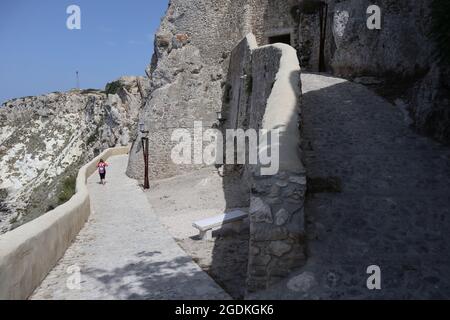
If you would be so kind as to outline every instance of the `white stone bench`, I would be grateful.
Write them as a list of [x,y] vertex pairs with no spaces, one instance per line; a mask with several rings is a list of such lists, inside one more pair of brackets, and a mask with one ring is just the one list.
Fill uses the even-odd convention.
[[242,221],[248,216],[248,212],[241,210],[237,209],[226,213],[194,222],[192,225],[199,230],[201,239],[204,240],[208,240],[212,239],[212,234],[213,230],[221,227],[227,224],[232,224],[232,226],[235,231],[239,232],[241,227]]

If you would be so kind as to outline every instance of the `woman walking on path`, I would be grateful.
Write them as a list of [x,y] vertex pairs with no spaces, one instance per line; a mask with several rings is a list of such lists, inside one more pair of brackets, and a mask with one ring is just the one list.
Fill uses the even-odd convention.
[[100,159],[99,164],[98,162],[97,167],[99,172],[100,178],[100,182],[103,186],[104,185],[106,181],[105,182],[106,174],[106,167],[108,167],[108,164],[102,159]]

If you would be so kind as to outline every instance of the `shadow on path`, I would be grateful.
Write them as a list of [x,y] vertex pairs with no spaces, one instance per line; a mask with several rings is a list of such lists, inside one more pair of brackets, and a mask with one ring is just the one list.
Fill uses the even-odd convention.
[[[450,200],[448,189],[450,182],[450,149],[415,133],[405,121],[403,113],[394,106],[364,87],[344,80],[323,75],[303,74],[303,137],[304,159],[309,179],[327,181],[338,178],[340,185],[336,191],[318,187],[308,193],[305,210],[307,216],[308,252],[308,264],[288,280],[268,291],[258,294],[253,298],[300,299],[348,299],[361,298],[394,299],[438,299],[450,297],[450,211]],[[367,268],[372,265],[381,267],[382,291],[368,291],[366,284],[368,277]]]

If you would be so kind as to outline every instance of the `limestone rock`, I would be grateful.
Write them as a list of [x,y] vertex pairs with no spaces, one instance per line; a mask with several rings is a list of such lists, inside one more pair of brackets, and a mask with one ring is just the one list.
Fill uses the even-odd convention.
[[280,181],[276,182],[276,185],[281,188],[284,188],[288,186],[288,182],[284,181]]
[[[252,24],[264,16],[267,4],[265,0],[224,0],[220,1],[206,0],[171,0],[166,15],[162,20],[155,37],[155,49],[151,65],[146,69],[151,82],[150,94],[139,116],[150,130],[149,140],[152,147],[152,154],[150,158],[150,174],[152,178],[165,178],[196,169],[200,166],[192,165],[178,166],[171,161],[171,148],[175,145],[171,140],[173,128],[192,128],[194,121],[202,121],[203,127],[209,129],[216,121],[216,112],[220,111],[225,88],[220,80],[227,74],[230,52],[248,33],[255,31],[262,39],[263,29],[259,26],[253,28]],[[139,152],[139,144],[136,143],[131,153],[127,173],[132,178],[142,178],[143,160]],[[141,136],[136,136],[137,142]]]
[[282,207],[275,215],[275,223],[277,226],[281,226],[285,225],[288,220],[289,220],[290,216],[290,214],[283,208]]
[[297,292],[301,292],[305,293],[307,292],[315,286],[317,285],[317,281],[314,274],[310,272],[305,272],[289,280],[287,284],[288,289]]
[[253,198],[252,197],[249,211],[250,215],[250,218],[252,222],[260,222],[273,223],[273,219],[272,212],[270,206],[266,203],[260,198]]
[[252,225],[251,228],[251,235],[253,240],[256,241],[271,241],[284,240],[288,239],[290,234],[288,229],[283,227],[274,227],[273,225],[267,224],[265,225],[257,225],[259,226]]
[[[393,100],[406,94],[415,121],[414,125],[422,132],[444,143],[450,143],[450,135],[448,123],[450,119],[449,93],[449,66],[436,60],[438,50],[434,40],[431,26],[435,18],[432,11],[432,1],[398,0],[386,0],[376,3],[381,9],[382,21],[381,30],[368,30],[366,23],[367,15],[366,10],[374,2],[369,0],[327,0],[322,2],[328,5],[328,16],[321,19],[319,9],[312,12],[300,12],[300,21],[298,34],[299,44],[298,49],[301,65],[307,71],[326,71],[341,77],[352,78],[355,82],[376,87],[378,92],[386,91],[386,97]],[[328,27],[321,34],[320,21],[324,21],[326,17]],[[320,56],[324,57],[322,66],[319,61]],[[322,47],[320,40],[322,36],[325,40]],[[445,39],[444,34],[440,38]]]
[[268,255],[264,255],[258,254],[260,255],[253,256],[250,261],[251,264],[257,266],[264,266],[268,265],[271,259],[272,258]]
[[307,181],[306,182],[306,177],[302,176],[295,176],[297,175],[289,177],[289,180],[290,182],[302,185],[306,185]]
[[418,87],[417,93],[413,102],[412,111],[416,125],[420,131],[433,137],[439,141],[446,143],[450,143],[450,82],[450,67],[446,66],[440,66],[435,63]]
[[326,33],[326,58],[329,62],[329,65],[335,74],[343,76],[372,76],[381,75],[390,72],[400,75],[413,75],[418,68],[425,68],[429,63],[432,46],[423,44],[429,43],[425,23],[430,13],[427,1],[419,2],[411,0],[387,0],[380,4],[383,24],[381,30],[369,30],[366,25],[366,10],[374,2],[367,0],[348,0],[342,1],[331,0],[327,1],[332,17],[331,32]]
[[289,252],[292,248],[292,246],[288,243],[285,241],[274,241],[270,243],[269,248],[271,254],[276,256],[279,257],[280,257]]
[[87,90],[74,90],[64,93],[52,93],[40,96],[14,99],[5,102],[0,109],[0,188],[7,190],[7,195],[0,200],[0,234],[8,230],[43,214],[60,203],[58,198],[64,181],[78,172],[79,168],[106,148],[130,144],[140,108],[148,85],[143,77],[122,77],[107,85],[105,91],[91,89]]

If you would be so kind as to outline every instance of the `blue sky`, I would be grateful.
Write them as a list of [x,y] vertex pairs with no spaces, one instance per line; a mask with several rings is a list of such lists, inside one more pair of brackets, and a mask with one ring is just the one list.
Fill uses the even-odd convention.
[[[81,88],[104,88],[105,84],[123,75],[144,75],[145,69],[150,62],[153,51],[153,37],[168,6],[168,0],[38,0],[0,0],[0,104],[11,98],[43,94],[55,91],[66,91],[77,86],[75,72],[79,71]],[[65,11],[69,5],[78,5],[81,9],[81,30],[68,30],[66,26],[68,15]]]

